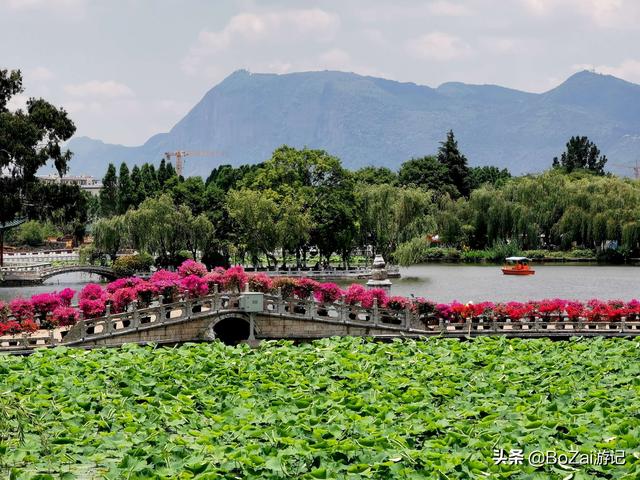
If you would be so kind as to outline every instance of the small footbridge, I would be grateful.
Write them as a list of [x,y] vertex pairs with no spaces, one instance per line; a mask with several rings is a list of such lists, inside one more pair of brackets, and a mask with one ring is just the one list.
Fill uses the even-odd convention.
[[118,278],[113,269],[108,267],[88,265],[68,265],[55,267],[48,263],[37,263],[33,264],[10,266],[5,266],[0,269],[0,285],[4,286],[15,285],[37,285],[52,277],[69,273],[80,272],[94,274],[104,277],[105,279],[112,280]]
[[324,304],[309,300],[294,300],[275,295],[248,292],[235,294],[216,293],[197,299],[184,298],[176,301],[161,298],[150,306],[131,305],[128,312],[112,314],[107,310],[106,315],[100,318],[82,319],[75,325],[50,331],[39,331],[29,336],[21,335],[0,337],[0,352],[27,353],[37,348],[46,348],[61,345],[84,348],[107,346],[119,346],[127,343],[150,344],[174,344],[220,340],[229,344],[244,342],[253,343],[270,339],[286,339],[302,341],[334,336],[361,336],[381,339],[443,337],[465,338],[496,335],[530,338],[540,337],[567,338],[574,336],[640,336],[640,319],[623,319],[619,321],[595,322],[568,319],[560,316],[552,320],[537,318],[513,321],[509,319],[478,319],[455,323],[434,316],[420,315],[411,309],[395,310],[378,308],[376,304],[370,309],[349,305],[343,302]]

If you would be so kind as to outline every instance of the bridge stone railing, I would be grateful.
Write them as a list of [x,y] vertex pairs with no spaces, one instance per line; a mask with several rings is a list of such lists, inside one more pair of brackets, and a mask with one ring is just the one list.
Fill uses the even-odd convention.
[[[352,327],[364,327],[393,336],[451,336],[456,337],[490,335],[502,335],[526,337],[555,337],[609,335],[640,336],[640,318],[623,318],[619,321],[588,322],[584,319],[572,320],[558,314],[550,319],[534,318],[518,320],[487,318],[469,319],[462,322],[451,322],[435,316],[420,315],[408,308],[400,311],[379,308],[375,302],[370,309],[349,305],[343,301],[327,304],[319,303],[313,300],[286,299],[279,295],[264,294],[262,310],[257,314],[264,317],[281,318]],[[245,313],[240,306],[241,293],[216,293],[198,298],[181,298],[176,301],[168,301],[161,297],[153,305],[141,307],[133,303],[127,312],[109,313],[100,318],[81,319],[76,325],[49,331],[41,330],[32,335],[17,335],[0,337],[0,351],[16,351],[61,345],[80,346],[84,343],[108,337],[236,312],[240,314]]]

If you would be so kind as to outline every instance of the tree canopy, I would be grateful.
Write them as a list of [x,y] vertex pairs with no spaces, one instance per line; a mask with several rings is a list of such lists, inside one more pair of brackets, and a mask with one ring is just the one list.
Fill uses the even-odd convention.
[[566,143],[566,150],[561,154],[560,158],[556,157],[553,160],[553,166],[557,168],[562,168],[568,173],[580,169],[585,170],[598,175],[604,175],[604,168],[607,162],[607,157],[601,153],[597,146],[585,136],[574,136]]

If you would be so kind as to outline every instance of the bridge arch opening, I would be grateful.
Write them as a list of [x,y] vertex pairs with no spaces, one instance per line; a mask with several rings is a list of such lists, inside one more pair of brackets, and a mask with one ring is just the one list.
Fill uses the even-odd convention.
[[226,318],[219,321],[214,325],[213,330],[216,338],[220,340],[227,345],[236,345],[243,341],[248,339],[250,335],[250,326],[247,320],[240,318]]

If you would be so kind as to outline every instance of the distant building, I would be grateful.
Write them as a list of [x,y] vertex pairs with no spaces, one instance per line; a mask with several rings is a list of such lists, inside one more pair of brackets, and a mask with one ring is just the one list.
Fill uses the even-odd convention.
[[38,176],[39,179],[44,182],[72,185],[78,185],[81,189],[86,191],[92,195],[97,196],[102,188],[102,183],[98,180],[91,176],[60,176],[53,174],[47,175]]

